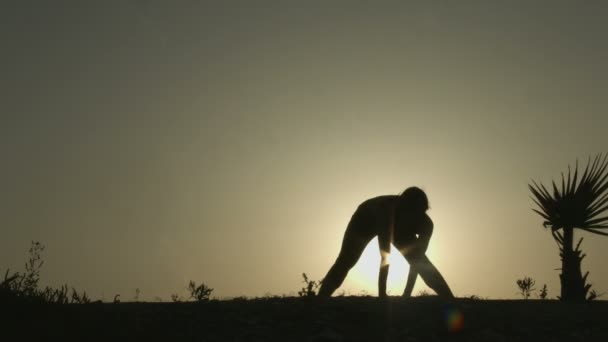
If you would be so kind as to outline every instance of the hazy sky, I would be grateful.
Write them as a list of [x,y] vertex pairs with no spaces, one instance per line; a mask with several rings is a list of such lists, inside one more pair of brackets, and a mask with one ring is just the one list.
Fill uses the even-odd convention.
[[[142,298],[168,300],[171,293],[185,294],[188,280],[207,283],[218,297],[294,294],[301,286],[301,272],[320,280],[336,258],[345,228],[357,204],[373,196],[398,193],[415,184],[428,192],[435,229],[428,253],[457,295],[517,298],[515,280],[526,275],[548,285],[551,298],[559,293],[559,248],[534,212],[527,185],[530,180],[551,181],[577,159],[608,151],[608,5],[603,1],[466,1],[374,2],[302,1],[123,1],[4,1],[0,10],[0,152],[3,160],[0,170],[0,269],[22,270],[31,239],[45,243],[43,283],[57,286],[65,283],[109,301],[119,292],[126,301],[140,288]],[[608,257],[608,237],[590,236],[582,243],[587,256],[582,264],[597,292],[608,292],[608,275],[603,264]],[[341,288],[355,295],[363,291],[375,295],[379,253],[374,239]],[[405,284],[407,264],[395,255],[388,285],[392,294],[400,294]],[[426,288],[420,278],[414,293]]]

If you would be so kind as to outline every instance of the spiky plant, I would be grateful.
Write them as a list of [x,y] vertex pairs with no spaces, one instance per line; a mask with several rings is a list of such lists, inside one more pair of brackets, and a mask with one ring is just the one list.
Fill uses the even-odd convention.
[[583,276],[581,270],[581,262],[585,255],[580,251],[581,237],[574,249],[574,229],[579,229],[595,234],[608,236],[608,233],[603,229],[608,229],[608,216],[603,216],[608,210],[608,155],[599,154],[593,160],[589,159],[583,174],[579,177],[577,160],[573,173],[569,165],[567,177],[562,173],[561,182],[561,189],[553,180],[552,185],[552,192],[542,184],[537,184],[534,180],[529,186],[534,201],[539,208],[532,210],[545,219],[543,226],[549,228],[560,249],[560,255],[562,263],[561,286],[561,300],[584,301],[591,286],[586,283],[588,272]]

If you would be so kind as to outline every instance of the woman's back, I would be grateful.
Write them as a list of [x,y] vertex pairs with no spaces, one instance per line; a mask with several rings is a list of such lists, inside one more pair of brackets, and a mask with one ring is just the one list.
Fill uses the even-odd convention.
[[357,229],[360,234],[367,236],[391,236],[395,238],[390,242],[402,242],[409,241],[416,238],[416,235],[431,233],[433,225],[432,221],[425,212],[414,211],[408,210],[399,205],[400,196],[394,195],[385,195],[369,199],[360,204],[353,217],[357,222]]

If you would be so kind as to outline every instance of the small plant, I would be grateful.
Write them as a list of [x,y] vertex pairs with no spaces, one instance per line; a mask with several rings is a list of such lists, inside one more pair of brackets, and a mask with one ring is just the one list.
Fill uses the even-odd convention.
[[39,297],[43,299],[46,303],[65,304],[69,303],[69,294],[68,285],[64,285],[59,288],[55,289],[47,286],[44,290],[39,293]]
[[19,294],[21,274],[17,272],[10,274],[10,270],[7,270],[5,274],[4,278],[0,284],[0,299],[17,298]]
[[40,270],[44,262],[41,257],[41,253],[44,249],[44,246],[38,242],[32,241],[29,251],[30,256],[28,262],[25,263],[25,272],[21,273],[17,272],[10,274],[10,270],[7,270],[5,274],[4,279],[0,284],[0,296],[3,298],[10,298],[15,300],[40,301],[45,299],[45,291],[40,291],[38,288],[38,284],[40,277]]
[[545,283],[539,292],[539,297],[542,301],[543,300],[547,299],[548,291],[547,286]]
[[38,242],[32,241],[29,251],[30,257],[28,261],[25,265],[25,269],[26,271],[22,279],[22,289],[26,296],[31,296],[35,295],[38,287],[38,283],[40,278],[40,270],[44,264],[44,262],[41,257],[41,254],[44,250],[45,246]]
[[113,303],[116,304],[120,303],[120,294],[117,294],[114,296]]
[[192,298],[197,301],[208,301],[213,290],[203,283],[201,285],[197,286],[195,282],[191,280],[188,286],[188,290],[190,291],[191,297]]
[[0,283],[0,299],[9,299],[22,301],[64,304],[72,303],[77,304],[86,304],[91,302],[85,291],[81,296],[73,287],[70,297],[69,287],[64,285],[57,289],[47,286],[43,289],[39,289],[40,271],[44,263],[41,255],[45,248],[40,242],[32,241],[29,251],[29,259],[25,264],[25,272],[22,273],[16,272],[11,275],[9,270],[6,271],[4,278]]
[[91,302],[90,298],[87,296],[86,291],[83,291],[82,295],[79,295],[77,291],[73,288],[72,289],[72,303],[81,304],[87,304]]
[[592,301],[595,300],[604,295],[604,293],[598,293],[595,289],[591,290],[587,299],[588,301]]
[[139,301],[140,292],[141,292],[139,288],[136,288],[135,291],[134,301],[136,302],[140,302]]
[[302,273],[303,281],[305,285],[299,292],[298,290],[298,295],[301,297],[307,297],[316,296],[321,283],[320,281],[316,281],[310,280],[306,274],[307,273]]
[[484,298],[478,295],[471,295],[467,297],[468,299],[477,301],[480,300],[484,300]]
[[432,295],[425,289],[421,290],[417,293],[418,298],[419,297],[427,297]]
[[520,294],[522,295],[524,299],[528,299],[532,291],[534,291],[535,280],[529,277],[525,276],[524,277],[523,279],[518,279],[516,282],[520,290]]
[[172,302],[180,302],[182,301],[180,296],[176,293],[172,294],[171,293],[171,298]]

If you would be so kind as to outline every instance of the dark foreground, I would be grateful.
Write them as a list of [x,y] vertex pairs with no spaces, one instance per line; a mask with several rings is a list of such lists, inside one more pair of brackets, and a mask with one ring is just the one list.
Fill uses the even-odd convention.
[[328,300],[317,300],[313,298],[277,298],[242,300],[212,301],[200,303],[151,303],[44,305],[36,304],[2,306],[1,334],[6,337],[17,333],[24,340],[32,340],[37,337],[71,339],[84,341],[97,340],[130,340],[247,341],[608,341],[608,302],[602,301],[580,304],[568,304],[555,301],[487,300],[457,300],[452,303],[446,303],[434,297],[421,297],[408,300],[393,298],[386,300],[370,297],[339,297]]

